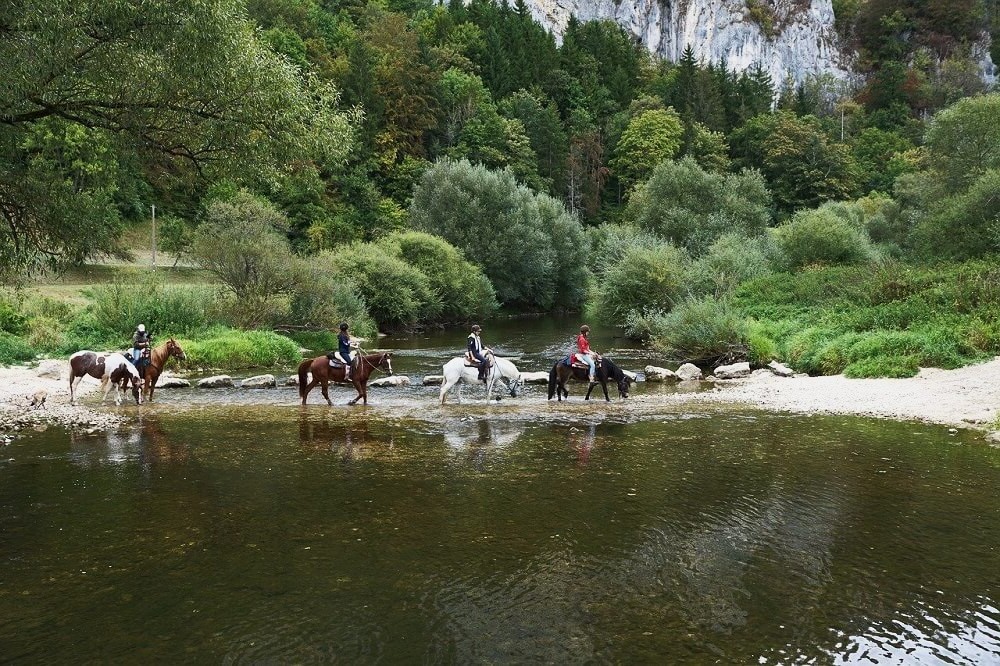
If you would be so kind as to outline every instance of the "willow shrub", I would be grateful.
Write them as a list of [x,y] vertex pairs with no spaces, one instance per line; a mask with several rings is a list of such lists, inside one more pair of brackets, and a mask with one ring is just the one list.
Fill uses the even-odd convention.
[[289,367],[298,363],[302,357],[299,351],[299,345],[288,337],[268,331],[243,331],[220,328],[214,328],[195,339],[178,339],[186,355],[185,366],[194,368],[231,370],[261,367]]
[[144,323],[149,332],[182,334],[193,332],[213,323],[210,313],[218,301],[218,290],[211,287],[179,286],[166,285],[153,281],[131,283],[117,281],[94,287],[91,292],[92,302],[90,307],[96,326],[108,333],[130,338],[137,324]]
[[748,358],[748,326],[744,317],[724,300],[709,296],[702,298],[689,298],[678,304],[672,311],[651,319],[652,346],[676,362],[711,362],[721,358],[732,360]]
[[688,294],[687,274],[690,261],[686,252],[668,243],[661,243],[652,247],[640,245],[628,247],[615,262],[611,264],[593,287],[591,301],[591,312],[607,324],[624,325],[628,319],[644,313],[666,313]]
[[812,264],[856,264],[872,261],[877,255],[865,231],[830,207],[821,207],[817,209],[799,211],[787,222],[773,230],[774,239],[780,249],[787,267],[793,269]]

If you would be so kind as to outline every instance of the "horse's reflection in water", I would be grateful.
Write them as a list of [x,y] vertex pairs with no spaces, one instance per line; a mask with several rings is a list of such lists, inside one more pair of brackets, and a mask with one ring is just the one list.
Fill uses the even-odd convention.
[[189,446],[184,442],[170,438],[158,421],[146,421],[140,417],[137,422],[101,433],[90,433],[75,430],[70,432],[70,440],[74,462],[84,467],[93,467],[122,464],[137,462],[142,465],[165,463],[186,462],[190,456]]
[[499,421],[491,421],[485,418],[453,425],[444,433],[444,438],[447,445],[455,451],[467,451],[470,461],[476,464],[484,462],[490,453],[500,451],[513,445],[523,433],[525,428],[523,424],[519,423]]
[[304,448],[317,451],[339,453],[344,460],[355,460],[374,455],[387,448],[391,450],[396,442],[392,432],[374,434],[369,431],[368,423],[364,421],[346,423],[342,420],[326,418],[317,419],[314,415],[303,415],[299,421],[299,444]]

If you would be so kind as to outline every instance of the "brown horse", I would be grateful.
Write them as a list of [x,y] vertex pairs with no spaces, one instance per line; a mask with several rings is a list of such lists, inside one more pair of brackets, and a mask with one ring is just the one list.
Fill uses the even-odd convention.
[[[302,404],[306,404],[308,394],[317,383],[321,384],[322,394],[328,404],[333,406],[328,394],[328,382],[344,382],[345,371],[343,367],[330,367],[328,357],[324,355],[302,361],[298,367],[299,388]],[[367,384],[369,377],[374,370],[381,369],[392,375],[391,358],[392,352],[381,352],[365,355],[361,355],[357,358],[349,381],[352,383],[358,394],[353,400],[349,401],[350,405],[356,404],[359,400],[363,400],[363,404],[367,405]],[[308,373],[312,373],[312,380],[308,380]]]
[[169,338],[167,341],[151,350],[149,360],[149,365],[140,371],[144,379],[144,386],[143,390],[147,400],[151,402],[156,383],[163,370],[165,363],[172,357],[181,360],[185,360],[186,356],[179,344],[173,338]]

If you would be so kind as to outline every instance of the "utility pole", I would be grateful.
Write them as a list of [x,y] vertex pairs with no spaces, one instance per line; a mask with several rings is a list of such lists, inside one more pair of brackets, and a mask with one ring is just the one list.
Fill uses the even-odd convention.
[[152,267],[154,271],[156,268],[156,253],[157,249],[156,230],[156,226],[155,205],[151,205],[152,215]]

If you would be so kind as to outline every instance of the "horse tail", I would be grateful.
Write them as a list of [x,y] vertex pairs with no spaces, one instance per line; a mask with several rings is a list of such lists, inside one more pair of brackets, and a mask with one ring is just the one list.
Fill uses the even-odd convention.
[[555,395],[557,380],[557,374],[558,360],[550,371],[549,375],[548,384],[548,399],[551,400]]
[[308,375],[309,369],[312,363],[312,359],[306,359],[301,362],[298,367],[298,384],[300,397],[304,397],[305,393],[305,389],[308,383]]

